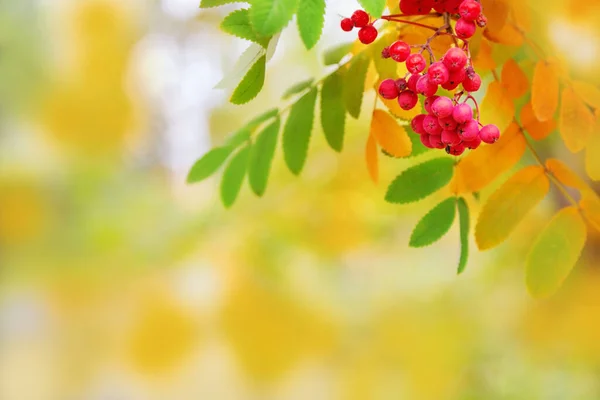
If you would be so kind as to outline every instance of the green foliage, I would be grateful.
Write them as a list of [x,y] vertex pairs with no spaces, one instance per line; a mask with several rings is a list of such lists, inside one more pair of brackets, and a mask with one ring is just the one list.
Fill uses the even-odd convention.
[[252,6],[250,10],[250,20],[256,32],[261,35],[266,36],[271,36],[281,31],[288,23],[296,11],[299,0],[252,0]]
[[462,273],[466,267],[468,259],[469,251],[469,242],[470,222],[470,218],[469,209],[467,203],[462,197],[457,200],[457,207],[459,216],[460,234],[460,239],[461,249],[460,254],[459,265],[457,271],[458,275]]
[[286,90],[282,97],[283,100],[286,100],[297,94],[302,92],[311,87],[315,79],[311,78],[304,81],[298,83],[292,86]]
[[386,0],[359,0],[359,2],[363,7],[367,13],[371,14],[374,18],[379,18],[382,14],[386,5]]
[[409,168],[397,177],[389,186],[385,199],[391,203],[398,203],[402,204],[414,202],[422,199],[434,193],[449,183],[452,177],[453,173],[454,160],[445,157],[433,159]]
[[352,117],[357,118],[360,116],[362,101],[364,93],[364,89],[367,72],[370,61],[369,57],[364,54],[360,54],[352,58],[349,69],[344,75],[343,94],[346,109]]
[[299,32],[303,42],[306,48],[309,49],[313,48],[321,36],[324,24],[325,10],[325,0],[299,0],[300,2],[297,13],[297,20]]
[[271,37],[260,36],[254,31],[250,23],[248,8],[234,11],[230,14],[222,21],[221,26],[222,30],[237,37],[251,41],[261,45],[262,47],[267,48]]
[[239,0],[201,0],[200,7],[201,8],[209,8],[223,5],[233,3],[242,2]]
[[438,204],[421,219],[413,231],[411,236],[409,245],[412,247],[422,247],[427,246],[441,239],[450,229],[455,219],[455,198],[451,197]]
[[246,175],[251,146],[247,145],[242,148],[232,157],[223,174],[220,187],[220,192],[223,205],[228,208],[233,205],[237,198]]
[[262,56],[251,68],[244,77],[232,94],[230,101],[234,104],[243,104],[248,102],[257,96],[264,84],[266,63],[266,56]]
[[268,126],[257,136],[256,140],[251,149],[249,163],[249,169],[248,173],[250,186],[255,194],[260,197],[265,193],[271,168],[272,163],[276,149],[277,141],[281,123],[280,118],[278,118]]
[[323,59],[323,63],[326,65],[332,65],[337,64],[341,61],[343,57],[350,53],[353,43],[347,43],[339,45],[327,50],[324,54]]
[[420,135],[414,132],[410,125],[410,124],[403,126],[407,132],[410,139],[412,143],[412,151],[410,157],[415,157],[430,151],[431,150],[423,145],[420,139]]
[[187,180],[188,183],[197,183],[209,177],[217,171],[225,161],[235,148],[231,146],[226,146],[222,147],[218,147],[214,148],[208,152],[193,165],[188,175]]
[[343,83],[343,78],[339,70],[326,78],[323,83],[321,94],[321,123],[324,133],[326,139],[331,148],[338,152],[342,151],[344,138],[346,113],[344,102],[342,97]]
[[288,167],[293,174],[299,175],[306,161],[308,149],[314,118],[315,106],[318,92],[316,87],[307,93],[295,103],[291,110],[284,129],[283,136],[283,142],[284,158]]

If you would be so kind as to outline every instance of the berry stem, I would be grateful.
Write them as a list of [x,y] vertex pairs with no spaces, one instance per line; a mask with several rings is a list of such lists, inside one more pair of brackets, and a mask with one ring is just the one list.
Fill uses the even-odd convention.
[[[401,14],[392,14],[380,17],[385,20],[387,17],[396,18],[409,18],[413,16],[411,15],[406,15],[399,13]],[[419,20],[420,19],[424,19],[432,17],[440,17],[444,14],[438,13],[431,13],[424,15],[420,16]]]
[[480,112],[478,104],[476,99],[469,93],[468,94],[466,98],[463,103],[465,103],[469,100],[473,100],[472,101],[475,107],[477,115],[477,117],[476,119],[479,124],[482,125],[480,122]]
[[392,18],[394,17],[385,16],[383,16],[380,18],[389,21],[402,23],[420,27],[435,31],[437,31],[438,28],[429,25],[423,24],[416,22],[407,20]]

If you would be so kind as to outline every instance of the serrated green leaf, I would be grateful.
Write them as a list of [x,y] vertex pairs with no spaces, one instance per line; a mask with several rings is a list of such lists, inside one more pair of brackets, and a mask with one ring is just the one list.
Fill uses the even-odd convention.
[[353,46],[353,43],[347,43],[345,44],[341,44],[329,49],[324,53],[323,57],[323,61],[325,65],[332,65],[337,64],[348,54],[349,54]]
[[370,61],[367,55],[361,54],[353,57],[348,70],[344,75],[343,96],[346,109],[351,116],[359,119],[364,93],[365,82]]
[[412,152],[407,158],[415,157],[431,150],[431,149],[424,146],[421,141],[419,135],[413,131],[411,126],[409,124],[404,126],[412,143]]
[[252,0],[252,6],[250,10],[250,20],[255,31],[262,36],[272,36],[281,31],[288,23],[296,11],[297,5],[297,0]]
[[232,13],[225,17],[221,24],[221,29],[226,32],[233,35],[259,44],[266,49],[271,38],[258,35],[253,29],[250,23],[249,16],[249,9],[241,9],[232,12]]
[[294,95],[304,91],[305,90],[311,87],[315,79],[311,78],[304,81],[298,83],[292,86],[286,90],[282,97],[284,100],[288,99]]
[[300,2],[297,13],[297,21],[299,32],[305,46],[309,51],[316,44],[321,36],[324,24],[325,14],[325,0],[299,0]]
[[536,297],[548,296],[556,291],[570,272],[578,260],[586,242],[587,234],[586,225],[578,211],[574,206],[563,209],[557,213],[536,240],[528,255],[526,263],[526,281],[529,292]]
[[366,12],[370,14],[372,19],[379,18],[382,14],[386,5],[386,0],[359,0],[359,2],[362,6]]
[[229,163],[226,167],[221,181],[220,190],[221,198],[223,205],[227,208],[231,207],[237,199],[246,174],[251,147],[248,145],[239,150],[231,159]]
[[273,108],[263,113],[251,120],[229,137],[226,142],[227,146],[237,147],[242,144],[246,142],[250,139],[252,133],[261,125],[269,120],[278,116],[279,112],[279,108]]
[[216,172],[229,156],[235,148],[229,146],[218,147],[213,148],[202,157],[193,165],[188,174],[187,181],[189,183],[197,183],[207,178]]
[[240,0],[202,0],[200,4],[200,8],[210,8],[219,6],[227,4],[241,2]]
[[456,209],[455,206],[455,198],[448,198],[437,205],[420,220],[412,232],[409,245],[412,247],[425,247],[439,240],[448,232],[454,221]]
[[466,267],[468,259],[469,249],[469,242],[468,238],[470,229],[470,218],[468,206],[465,200],[462,197],[457,200],[457,207],[459,216],[460,238],[461,247],[459,263],[457,271],[457,274],[461,274]]
[[266,56],[262,56],[250,69],[234,91],[230,99],[231,103],[238,105],[247,103],[256,97],[257,94],[261,91],[264,84],[266,64]]
[[259,197],[263,195],[266,189],[273,159],[275,153],[280,126],[281,121],[278,117],[274,122],[269,125],[257,136],[256,140],[251,149],[248,170],[249,183],[254,193]]
[[346,112],[342,96],[343,84],[343,78],[339,70],[335,72],[324,80],[321,92],[321,123],[326,140],[331,148],[338,152],[342,151],[344,139]]
[[430,160],[407,169],[394,180],[388,188],[385,200],[391,203],[397,203],[404,204],[420,200],[432,194],[449,183],[453,174],[454,159],[444,157]]
[[284,158],[288,167],[293,174],[299,175],[306,161],[309,143],[313,125],[316,100],[318,91],[314,88],[298,100],[290,110],[290,114],[286,122],[283,134],[283,142]]

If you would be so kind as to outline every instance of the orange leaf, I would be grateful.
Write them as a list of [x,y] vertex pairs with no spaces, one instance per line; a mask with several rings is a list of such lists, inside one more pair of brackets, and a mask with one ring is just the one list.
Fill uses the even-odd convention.
[[488,18],[487,29],[491,31],[498,32],[505,26],[507,18],[509,14],[509,0],[482,0],[481,3],[483,7],[483,11],[487,18]]
[[493,31],[487,28],[484,32],[485,37],[494,42],[505,45],[518,47],[522,45],[524,40],[521,32],[520,32],[512,25],[507,24],[502,27],[499,31]]
[[596,181],[600,181],[600,114],[598,114],[586,151],[585,158],[585,166],[587,174],[592,180]]
[[546,167],[552,174],[555,177],[563,184],[570,187],[580,190],[591,190],[591,189],[584,180],[577,175],[572,169],[559,159],[550,158],[546,162]]
[[548,193],[550,184],[543,167],[539,166],[529,166],[519,171],[491,195],[481,211],[475,230],[475,235],[478,246],[481,250],[489,249],[503,242],[526,216]]
[[595,121],[593,114],[583,101],[576,95],[572,88],[566,87],[562,93],[562,99],[560,111],[559,127],[559,131],[566,146],[571,152],[575,153],[580,151],[585,148],[594,129]]
[[483,146],[478,149],[467,154],[456,166],[454,179],[451,185],[454,193],[466,193],[479,191],[488,185],[503,173],[511,168],[520,160],[524,153],[526,148],[526,144],[525,139],[518,126],[513,122],[494,145]]
[[593,228],[600,231],[600,201],[597,197],[592,195],[590,193],[583,195],[579,204],[586,219]]
[[534,72],[532,86],[532,91],[531,100],[535,116],[540,121],[547,121],[552,119],[558,107],[559,97],[559,80],[554,66],[546,61],[539,61],[536,66]]
[[374,136],[381,148],[394,157],[405,157],[411,154],[412,150],[412,143],[407,133],[403,127],[399,125],[395,118],[388,113],[379,109],[374,110],[371,125],[370,136]]
[[529,86],[528,78],[516,62],[512,58],[505,63],[505,64],[502,70],[501,79],[501,84],[508,96],[512,99],[516,99],[524,95],[528,92]]
[[379,99],[383,102],[390,112],[394,116],[403,120],[408,121],[420,114],[422,110],[421,107],[421,103],[418,103],[416,107],[411,110],[406,111],[400,107],[396,99],[389,100],[384,98],[380,96]]
[[492,46],[490,42],[486,40],[482,40],[480,46],[479,50],[473,62],[474,65],[477,70],[494,70],[496,67],[496,63],[493,58],[492,53]]
[[514,117],[515,109],[513,102],[504,90],[499,82],[494,81],[489,84],[486,94],[480,106],[481,116],[480,120],[485,125],[490,124],[494,124],[499,128],[502,133],[510,124]]
[[536,117],[533,111],[532,103],[528,103],[521,109],[520,119],[521,123],[525,130],[533,139],[537,140],[541,140],[545,138],[556,129],[556,123],[554,119],[549,120],[544,122],[540,122]]
[[575,93],[589,106],[597,110],[600,110],[600,89],[593,85],[589,83],[581,81],[572,81],[572,88]]
[[367,168],[370,176],[373,182],[376,183],[378,182],[379,173],[378,158],[378,151],[376,139],[373,135],[369,135],[366,146],[366,158]]

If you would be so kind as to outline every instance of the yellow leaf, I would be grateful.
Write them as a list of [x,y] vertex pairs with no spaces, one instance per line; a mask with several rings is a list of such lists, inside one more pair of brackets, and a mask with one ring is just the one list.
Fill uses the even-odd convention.
[[381,147],[384,150],[389,154],[395,157],[405,157],[411,154],[412,150],[412,143],[407,133],[403,127],[399,125],[395,118],[388,113],[377,108],[373,113],[370,136],[374,136]]
[[590,137],[585,156],[585,165],[586,171],[588,175],[592,180],[596,181],[600,181],[600,123],[597,119]]
[[373,182],[376,183],[378,182],[379,173],[378,156],[378,151],[376,138],[373,135],[369,135],[366,146],[366,152],[365,150],[367,168],[370,176]]
[[507,24],[502,27],[499,31],[494,31],[487,29],[484,32],[485,37],[494,42],[505,45],[518,47],[522,45],[524,40],[523,35],[517,28],[512,25]]
[[461,159],[455,169],[455,174],[454,179],[451,185],[455,193],[466,193],[479,191],[496,179],[499,175],[513,167],[521,158],[525,151],[526,147],[526,143],[524,138],[517,125],[513,123],[509,127],[495,144],[491,145],[483,146],[475,151],[471,152]]
[[589,192],[583,193],[583,195],[581,200],[579,204],[586,219],[593,228],[600,232],[600,201],[598,197]]
[[579,81],[572,81],[571,86],[574,92],[588,105],[596,110],[600,110],[600,89],[593,85],[587,82]]
[[366,92],[374,88],[377,90],[379,86],[378,81],[379,77],[375,66],[373,62],[370,62],[367,71],[367,73],[365,81],[364,91]]
[[405,110],[400,107],[396,99],[389,100],[379,96],[379,99],[383,102],[390,112],[394,116],[403,120],[408,121],[420,114],[422,110],[419,102],[416,107],[411,110]]
[[583,101],[576,95],[572,88],[566,87],[562,93],[562,99],[560,111],[559,126],[559,131],[566,146],[571,152],[575,153],[580,151],[585,148],[594,129],[595,121],[593,114]]
[[481,3],[483,7],[483,11],[487,18],[488,18],[487,29],[494,32],[498,32],[505,26],[507,18],[508,17],[510,8],[509,7],[508,0],[482,0]]
[[558,159],[551,158],[546,161],[546,167],[552,174],[555,177],[562,183],[567,186],[580,190],[591,190],[591,189],[584,180],[577,175],[572,169],[568,167],[565,163]]
[[493,49],[491,43],[487,40],[482,40],[480,46],[479,50],[473,62],[474,67],[478,70],[494,70],[496,67],[496,63],[493,58],[492,53]]
[[524,95],[528,92],[529,86],[528,78],[516,62],[512,58],[506,62],[502,70],[501,79],[501,83],[507,95],[512,99],[516,99]]
[[499,82],[494,81],[489,84],[486,94],[480,106],[481,116],[480,120],[484,125],[491,124],[495,124],[500,130],[502,132],[509,126],[514,117],[515,109],[513,102],[504,90]]
[[554,119],[549,120],[544,122],[539,121],[533,112],[533,108],[531,103],[529,102],[522,108],[520,116],[521,123],[525,130],[533,139],[537,140],[541,140],[545,138],[556,129],[556,123]]
[[475,235],[478,246],[481,250],[489,249],[503,242],[532,209],[545,197],[549,190],[549,181],[542,166],[529,166],[519,171],[492,194],[482,209],[475,230]]
[[395,14],[395,13],[399,12],[399,2],[396,0],[386,0],[386,4],[391,14]]
[[563,209],[556,214],[544,230],[538,237],[528,255],[526,265],[526,281],[529,292],[535,297],[541,297],[551,295],[559,288],[574,266],[581,254],[587,237],[586,226],[577,209],[573,207]]
[[546,61],[542,60],[537,63],[534,72],[532,86],[531,100],[534,113],[537,119],[542,122],[552,119],[558,107],[559,97],[559,79],[555,67]]
[[531,11],[530,6],[527,2],[523,1],[512,1],[510,6],[510,17],[513,23],[521,30],[526,32],[531,29]]

